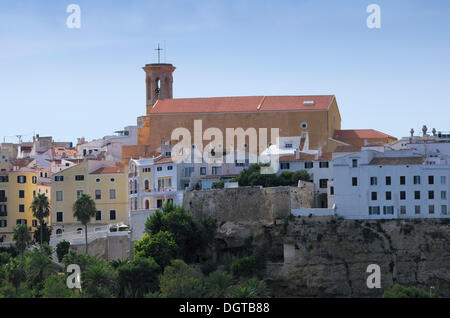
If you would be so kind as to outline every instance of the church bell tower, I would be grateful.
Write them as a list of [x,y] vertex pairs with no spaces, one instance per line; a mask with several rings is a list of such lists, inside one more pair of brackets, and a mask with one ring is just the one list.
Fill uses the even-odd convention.
[[160,63],[153,64],[146,64],[143,68],[146,74],[146,104],[147,108],[153,107],[157,100],[161,99],[169,99],[173,98],[173,76],[172,74],[176,68],[172,64]]

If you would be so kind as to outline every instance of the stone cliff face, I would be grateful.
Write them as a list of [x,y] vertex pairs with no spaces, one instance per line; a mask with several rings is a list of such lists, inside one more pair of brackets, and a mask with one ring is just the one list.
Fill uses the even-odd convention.
[[[265,277],[275,297],[378,297],[395,283],[427,289],[431,286],[443,296],[450,297],[450,219],[368,220],[343,220],[333,216],[311,217],[295,217],[291,215],[291,209],[303,207],[311,207],[313,193],[311,185],[306,183],[301,187],[284,187],[270,188],[248,187],[233,189],[191,192],[184,196],[184,205],[187,210],[192,211],[198,216],[209,216],[217,219],[219,227],[216,239],[216,253],[218,257],[227,253],[253,252],[260,251],[264,252],[269,260]],[[370,264],[378,264],[381,270],[381,289],[369,289],[366,283],[370,273],[365,272]]]
[[[220,226],[217,238],[221,243],[222,250],[243,248],[264,251],[270,257],[265,277],[275,297],[378,297],[395,283],[427,289],[431,286],[443,296],[450,297],[450,224],[448,220],[388,220],[382,221],[370,220],[344,220],[333,217],[291,217],[277,218],[271,225],[266,222],[225,222]],[[369,264],[378,264],[381,269],[381,289],[369,289],[366,284],[369,274],[366,270]]]

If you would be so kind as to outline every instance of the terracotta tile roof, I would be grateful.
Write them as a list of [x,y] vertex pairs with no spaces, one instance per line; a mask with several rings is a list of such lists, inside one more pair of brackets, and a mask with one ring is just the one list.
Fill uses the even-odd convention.
[[361,151],[361,147],[359,146],[349,145],[347,146],[339,146],[333,151],[336,152],[347,152],[351,153],[355,152],[359,152]]
[[91,175],[104,174],[120,174],[125,172],[125,170],[124,168],[116,167],[104,167],[90,173]]
[[344,139],[377,139],[392,138],[397,140],[397,138],[373,129],[354,129],[350,130],[335,130],[333,137],[335,139],[339,139],[337,140]]
[[[159,100],[150,111],[151,114],[184,113],[204,113],[227,112],[253,112],[276,111],[284,111],[323,110],[327,110],[334,98],[334,95],[319,95],[315,96],[252,96],[230,97],[195,98],[169,99]],[[307,101],[314,101],[314,105],[303,105]]]
[[425,158],[421,157],[382,157],[378,158],[375,158],[370,161],[369,165],[422,165],[425,160]]
[[26,167],[36,159],[30,158],[23,158],[21,159],[16,159],[13,164],[16,167],[21,167],[19,168]]
[[316,159],[315,155],[309,154],[300,153],[299,159],[296,159],[296,156],[294,155],[280,156],[279,161],[331,161],[332,159],[332,153],[324,153]]
[[173,161],[171,157],[166,157],[168,158],[162,158],[156,161],[155,163],[158,164],[169,163],[173,163]]

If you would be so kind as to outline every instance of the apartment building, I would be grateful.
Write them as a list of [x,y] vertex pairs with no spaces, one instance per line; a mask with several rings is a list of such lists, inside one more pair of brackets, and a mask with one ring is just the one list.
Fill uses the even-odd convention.
[[96,205],[97,211],[96,215],[92,218],[88,231],[95,229],[96,226],[100,225],[120,223],[128,224],[127,215],[127,175],[124,169],[118,167],[110,162],[91,160],[86,160],[80,164],[66,169],[53,175],[52,184],[52,195],[54,199],[52,206],[52,220],[53,230],[56,235],[79,230],[82,229],[81,224],[73,216],[73,205],[78,198],[83,194],[88,194],[94,201]]
[[[33,216],[31,205],[37,194],[42,193],[48,197],[51,203],[51,185],[46,178],[41,178],[38,172],[31,170],[16,170],[18,171],[0,172],[0,242],[9,244],[12,240],[14,229],[17,224],[24,224],[31,228],[31,233],[35,231],[38,225],[38,221]],[[49,225],[51,222],[51,216],[45,220]]]

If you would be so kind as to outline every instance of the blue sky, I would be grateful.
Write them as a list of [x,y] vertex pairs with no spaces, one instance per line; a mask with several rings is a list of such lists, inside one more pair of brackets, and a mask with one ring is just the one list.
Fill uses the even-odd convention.
[[[156,61],[155,47],[159,43],[166,48],[164,60],[178,67],[174,74],[174,98],[215,96],[335,94],[340,108],[343,129],[372,128],[400,137],[408,135],[412,126],[418,133],[423,124],[450,132],[450,2],[443,0],[416,1],[412,0],[329,1],[321,0],[219,0],[112,1],[97,0],[45,1],[0,0],[0,138],[10,142],[18,140],[13,135],[22,134],[29,140],[34,133],[54,136],[55,140],[76,141],[77,137],[98,138],[129,125],[136,125],[136,117],[145,114],[145,87],[143,65]],[[73,2],[81,7],[81,29],[68,29],[66,7]],[[381,29],[368,29],[366,7],[373,2],[381,7]]]

